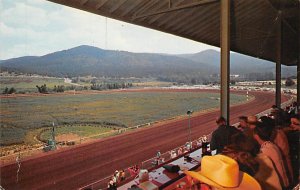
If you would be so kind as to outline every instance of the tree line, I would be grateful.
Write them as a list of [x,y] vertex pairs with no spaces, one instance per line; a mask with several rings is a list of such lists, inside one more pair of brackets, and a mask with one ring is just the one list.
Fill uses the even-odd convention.
[[131,83],[105,83],[99,84],[93,83],[90,88],[92,89],[90,90],[99,90],[114,89],[123,89],[132,87],[134,85]]

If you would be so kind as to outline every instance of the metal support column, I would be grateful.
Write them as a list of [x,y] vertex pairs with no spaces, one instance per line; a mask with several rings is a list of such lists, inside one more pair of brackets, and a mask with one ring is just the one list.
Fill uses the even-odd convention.
[[281,105],[281,70],[282,52],[282,14],[280,10],[279,12],[277,26],[277,48],[276,55],[277,53],[276,64],[276,90],[275,105],[278,107],[282,106]]
[[[297,73],[297,99],[298,111],[300,111],[299,109],[300,107],[300,54],[299,54],[298,58]],[[300,36],[299,38],[299,47],[300,47]],[[300,52],[300,48],[299,48],[299,52]]]
[[230,94],[229,90],[230,76],[230,0],[221,0],[221,10],[220,35],[221,58],[221,72],[220,70],[221,76],[221,93],[220,91],[221,100],[220,104],[221,110],[221,115],[226,119],[228,124],[229,124],[230,117],[229,119],[230,111],[229,109],[230,105]]
[[[300,99],[300,53],[298,53],[298,57],[297,72],[297,99],[298,107],[299,109]],[[300,52],[300,36],[298,35],[298,52]],[[300,23],[299,21],[298,23],[298,33],[299,35],[300,33]],[[298,18],[300,22],[300,12],[299,10],[298,17]],[[300,1],[298,6],[299,6],[300,9]]]

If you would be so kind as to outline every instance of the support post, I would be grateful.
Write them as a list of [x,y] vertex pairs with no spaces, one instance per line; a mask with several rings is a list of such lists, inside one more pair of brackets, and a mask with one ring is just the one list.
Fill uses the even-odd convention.
[[[299,109],[300,105],[299,107],[300,101],[300,53],[298,53],[298,57],[297,72],[297,98],[298,108],[298,112],[300,111]],[[298,35],[298,52],[300,52],[300,36]],[[300,23],[299,21],[298,23],[298,33],[299,35],[300,33]],[[298,13],[298,18],[300,22],[300,12],[300,10]],[[299,6],[300,9],[300,1],[298,6]]]
[[[299,107],[300,109],[300,53],[298,57],[297,72],[297,98],[298,112],[300,111]],[[299,48],[300,46],[300,40],[299,41]],[[300,52],[300,47],[299,50]],[[300,39],[300,37],[298,38]]]
[[282,14],[280,10],[279,12],[277,26],[277,48],[276,55],[277,53],[276,64],[276,91],[275,104],[279,109],[281,105],[281,71],[282,53]]
[[223,116],[226,120],[228,125],[230,119],[229,117],[230,113],[229,109],[230,105],[230,95],[229,91],[230,75],[230,0],[221,0],[221,4],[220,11],[221,9],[220,29],[220,33],[221,61],[221,72],[220,70],[221,76],[220,74],[221,82],[221,89],[220,93],[221,100],[220,104],[221,110],[221,116]]

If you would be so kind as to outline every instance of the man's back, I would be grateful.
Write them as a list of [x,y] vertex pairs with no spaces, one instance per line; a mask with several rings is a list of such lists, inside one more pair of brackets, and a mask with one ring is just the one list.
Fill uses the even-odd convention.
[[217,154],[221,152],[222,152],[223,148],[230,143],[230,140],[232,136],[233,135],[241,132],[233,126],[220,125],[212,134],[212,136],[210,144],[210,149],[213,150],[217,150]]
[[261,149],[260,149],[262,153],[270,158],[273,162],[276,170],[277,170],[279,177],[281,181],[282,186],[287,187],[289,186],[289,183],[288,178],[282,157],[281,153],[279,149],[276,145],[269,141],[267,141],[261,145]]

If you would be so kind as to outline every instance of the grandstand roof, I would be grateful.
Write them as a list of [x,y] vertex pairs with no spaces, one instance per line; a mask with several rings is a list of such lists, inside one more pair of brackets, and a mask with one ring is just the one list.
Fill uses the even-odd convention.
[[[50,1],[79,9],[100,15],[119,20],[153,29],[172,34],[207,44],[220,47],[220,0],[48,0]],[[299,17],[300,3],[298,0],[232,0],[231,13],[231,50],[236,52],[263,59],[275,62],[277,57],[276,52],[276,46],[277,39],[281,36],[278,32],[278,25],[281,19],[282,33],[282,64],[287,65],[297,65],[299,50],[299,35],[300,15]]]

